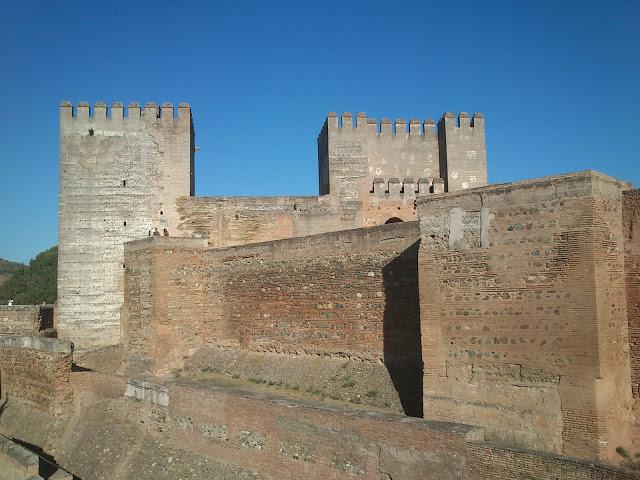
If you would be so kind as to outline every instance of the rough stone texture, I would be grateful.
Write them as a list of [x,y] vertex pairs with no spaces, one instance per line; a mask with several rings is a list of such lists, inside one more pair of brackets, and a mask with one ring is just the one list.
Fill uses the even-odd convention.
[[39,468],[39,460],[37,456],[23,447],[0,434],[0,477],[4,480],[26,480],[37,476]]
[[621,183],[598,173],[582,173],[496,186],[422,199],[418,203],[422,236],[419,265],[423,360],[425,365],[424,392],[424,417],[484,425],[487,437],[505,444],[558,452],[581,458],[616,459],[615,448],[628,440],[631,397],[624,269]]
[[0,305],[0,335],[38,335],[41,331],[53,328],[54,305],[16,305],[12,306],[4,305]]
[[63,101],[60,107],[60,175],[58,284],[59,332],[80,346],[118,343],[120,330],[120,315],[123,299],[123,242],[149,236],[157,228],[161,235],[165,228],[174,235],[180,221],[175,206],[176,197],[193,195],[193,130],[189,105],[179,104],[177,119],[172,104],[164,104],[160,110],[155,104],[147,104],[142,111],[136,103],[129,106],[128,115],[124,117],[122,104],[113,104],[108,117],[106,105],[97,103],[89,116],[89,104],[77,104],[74,116],[72,104]]
[[55,415],[62,415],[72,399],[72,393],[70,383],[70,374],[72,359],[72,348],[70,343],[66,341],[40,337],[26,337],[6,336],[0,338],[0,391],[3,399],[10,403],[16,402],[24,404],[38,410]]
[[417,223],[401,223],[364,230],[355,230],[221,249],[202,249],[199,244],[185,240],[158,238],[127,244],[124,325],[125,357],[150,371],[163,372],[182,367],[184,359],[205,345],[239,348],[248,351],[298,355],[309,355],[356,360],[386,366],[404,407],[412,416],[420,413],[421,371],[417,277],[417,242],[419,234]]

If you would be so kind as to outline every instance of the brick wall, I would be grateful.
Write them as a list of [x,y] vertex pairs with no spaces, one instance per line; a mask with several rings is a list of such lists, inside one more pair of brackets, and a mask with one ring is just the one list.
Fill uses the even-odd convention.
[[634,398],[640,398],[640,275],[640,189],[623,192],[623,220],[624,238],[625,272],[627,295],[627,312],[629,328],[630,358],[631,364],[631,381]]
[[608,465],[598,464],[550,454],[502,448],[490,445],[470,442],[467,446],[467,480],[504,480],[508,479],[531,480],[637,480],[640,476],[637,472],[628,471]]
[[16,305],[12,306],[4,305],[0,305],[0,335],[35,335],[42,330],[52,328],[53,324],[54,307],[51,305],[44,306],[28,305]]
[[422,237],[419,263],[423,357],[425,364],[424,395],[424,416],[485,426],[487,437],[499,442],[587,458],[617,458],[614,449],[626,441],[630,398],[622,223],[622,184],[597,173],[583,173],[478,189],[419,200]]
[[72,358],[72,346],[68,341],[39,337],[13,336],[0,337],[0,390],[2,397],[10,403],[19,402],[35,409],[55,415],[63,414],[72,397],[70,381]]

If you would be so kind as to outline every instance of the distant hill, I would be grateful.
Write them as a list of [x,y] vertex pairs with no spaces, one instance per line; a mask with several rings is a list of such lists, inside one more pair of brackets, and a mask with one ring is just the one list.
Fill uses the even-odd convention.
[[[30,304],[55,303],[57,295],[57,246],[40,253],[30,261],[29,266],[3,261],[9,264],[18,265],[6,281],[0,285],[0,304],[7,304],[9,299],[13,299],[15,304]],[[6,264],[2,263],[0,269]]]
[[6,260],[0,258],[0,285],[4,284],[12,275],[14,273],[24,267],[23,264]]

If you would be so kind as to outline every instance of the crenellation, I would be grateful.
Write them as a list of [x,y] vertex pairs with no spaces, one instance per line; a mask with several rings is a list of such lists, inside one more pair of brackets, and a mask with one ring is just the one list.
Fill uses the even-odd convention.
[[338,120],[338,116],[336,112],[329,112],[327,115],[327,122],[326,122],[329,129],[335,129],[339,128]]
[[142,113],[145,121],[150,122],[155,121],[159,116],[159,107],[153,102],[147,102],[144,107]]
[[163,121],[164,122],[169,121],[173,121],[174,119],[174,107],[172,103],[166,102],[162,104],[161,109],[161,117]]
[[124,116],[124,106],[122,102],[113,102],[111,108],[111,119],[115,122],[119,122],[123,120]]
[[89,118],[90,116],[90,105],[87,101],[82,101],[77,103],[76,110],[76,117],[79,118]]
[[107,104],[102,101],[98,101],[94,106],[93,113],[93,117],[98,120],[102,120],[107,118]]
[[408,133],[407,131],[407,127],[405,119],[401,118],[397,118],[395,122],[395,128],[394,133],[397,135],[404,135]]
[[479,112],[476,112],[473,114],[471,126],[474,127],[484,128],[484,117],[483,113]]
[[471,126],[471,120],[468,113],[466,112],[460,112],[458,116],[459,129],[460,128],[470,128]]
[[419,135],[423,134],[421,121],[417,118],[411,118],[409,122],[409,134],[412,136]]
[[139,103],[137,102],[131,102],[128,106],[127,117],[132,120],[141,118],[141,108]]
[[398,178],[391,178],[388,182],[388,191],[391,198],[395,197],[399,198],[401,194],[403,185]]
[[191,110],[188,103],[180,103],[177,110],[178,114],[176,119],[174,105],[169,102],[163,103],[161,107],[152,102],[145,104],[144,108],[141,108],[139,103],[135,102],[130,103],[125,111],[124,104],[120,102],[113,102],[110,109],[106,102],[100,101],[96,102],[92,109],[88,102],[78,102],[74,109],[72,102],[66,101],[60,102],[60,117],[61,121],[66,122],[72,119],[88,119],[99,122],[101,121],[112,120],[120,121],[126,119],[135,122],[142,117],[147,121],[151,121],[155,122],[158,118],[162,119],[162,124],[176,122],[180,119],[186,119],[191,120]]
[[346,128],[351,129],[353,126],[353,121],[352,114],[349,112],[343,112],[341,116],[341,128]]
[[393,135],[393,125],[390,119],[388,118],[383,118],[380,122],[380,130],[379,134],[380,136],[384,136]]
[[418,181],[418,189],[417,191],[418,195],[425,195],[431,193],[431,188],[433,184],[433,178],[429,178],[421,177]]
[[358,112],[356,116],[356,128],[362,129],[362,128],[366,129],[368,124],[368,120],[366,114],[363,112]]

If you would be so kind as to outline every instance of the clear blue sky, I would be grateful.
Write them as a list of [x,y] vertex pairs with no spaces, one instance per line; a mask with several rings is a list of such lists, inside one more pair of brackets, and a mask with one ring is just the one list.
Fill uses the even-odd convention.
[[0,257],[24,261],[57,242],[58,146],[58,105],[61,100],[187,102],[192,105],[199,151],[196,160],[196,195],[317,194],[316,136],[328,111],[363,111],[372,117],[439,117],[444,111],[483,111],[486,117],[489,181],[500,182],[592,168],[640,185],[640,1],[426,1],[207,2],[181,1],[0,1],[0,85],[3,99],[0,120],[0,219]]

